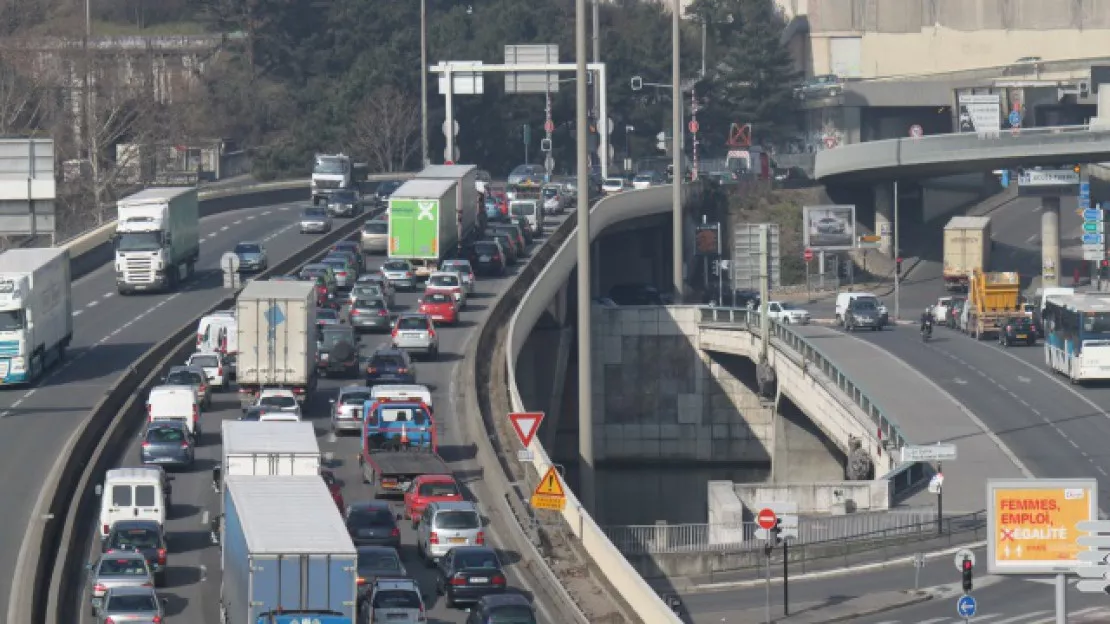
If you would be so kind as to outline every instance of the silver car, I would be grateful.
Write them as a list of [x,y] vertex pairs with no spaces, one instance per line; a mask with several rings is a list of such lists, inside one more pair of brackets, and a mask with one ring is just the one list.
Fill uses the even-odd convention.
[[352,385],[340,388],[337,398],[331,400],[331,431],[336,434],[347,431],[361,432],[363,425],[363,410],[365,401],[370,399],[370,389],[363,385]]
[[321,260],[320,263],[329,266],[332,270],[336,277],[336,284],[338,289],[347,289],[354,283],[357,276],[352,274],[353,268],[349,261],[345,258],[341,257],[328,257]]
[[96,561],[87,565],[91,613],[97,616],[97,609],[103,606],[105,597],[109,590],[123,587],[154,588],[154,576],[145,557],[141,552],[130,551],[108,551]]
[[303,210],[299,223],[300,233],[325,233],[331,231],[332,227],[332,219],[323,208],[310,207]]
[[418,582],[412,579],[400,578],[386,579],[382,578],[375,581],[369,592],[370,622],[387,622],[399,624],[421,624],[426,622],[425,607],[422,594]]
[[239,259],[239,272],[250,272],[263,271],[268,269],[268,254],[263,244],[255,241],[244,241],[237,244],[233,251]]
[[382,264],[381,271],[382,273],[392,286],[398,290],[412,290],[416,288],[417,281],[415,275],[412,265],[408,261],[404,260],[391,259]]
[[95,613],[97,624],[158,624],[164,622],[166,599],[158,597],[153,587],[121,587],[108,590],[104,599],[104,603]]
[[473,268],[469,260],[459,259],[444,260],[440,266],[440,271],[453,272],[459,273],[462,278],[467,294],[473,293],[475,284],[475,277]]
[[378,282],[366,281],[356,283],[349,294],[349,301],[352,302],[359,300],[374,299],[380,299],[385,301],[388,307],[393,307],[395,304],[395,298],[392,289]]
[[434,323],[430,317],[424,314],[409,314],[399,315],[392,334],[392,344],[394,348],[402,349],[411,353],[419,353],[432,360],[438,359],[439,340]]
[[388,251],[389,243],[389,234],[388,221],[381,218],[377,218],[364,224],[361,234],[360,242],[362,253],[367,254],[383,254]]
[[431,502],[425,509],[418,522],[417,548],[419,556],[427,561],[438,561],[452,548],[458,546],[477,546],[486,545],[486,538],[483,528],[482,517],[476,505],[469,501]]

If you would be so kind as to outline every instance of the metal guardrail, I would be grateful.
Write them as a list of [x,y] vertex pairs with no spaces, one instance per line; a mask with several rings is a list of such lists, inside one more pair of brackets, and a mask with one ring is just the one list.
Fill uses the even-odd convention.
[[[769,334],[800,355],[808,366],[816,368],[829,379],[869,417],[877,432],[881,432],[882,440],[890,448],[899,448],[910,443],[897,425],[847,374],[843,373],[829,357],[788,326],[772,321]],[[709,323],[740,328],[750,332],[758,331],[760,327],[759,313],[749,309],[701,307],[701,323]]]
[[[606,526],[603,531],[624,555],[753,551],[763,549],[766,541],[757,537],[758,525],[754,522],[711,524],[707,523]],[[878,534],[897,535],[936,530],[936,509],[931,507],[897,510],[856,513],[839,516],[815,517],[798,517],[798,536],[791,539],[791,546],[821,542],[855,540]]]

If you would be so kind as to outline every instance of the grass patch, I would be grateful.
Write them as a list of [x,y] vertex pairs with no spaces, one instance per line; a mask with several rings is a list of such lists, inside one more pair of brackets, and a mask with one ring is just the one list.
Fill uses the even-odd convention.
[[801,189],[771,189],[765,184],[746,184],[730,189],[728,200],[728,223],[726,243],[731,250],[731,232],[735,224],[750,223],[774,223],[779,225],[780,234],[781,280],[783,285],[804,283],[805,269],[803,254],[802,206],[820,204],[820,187]]

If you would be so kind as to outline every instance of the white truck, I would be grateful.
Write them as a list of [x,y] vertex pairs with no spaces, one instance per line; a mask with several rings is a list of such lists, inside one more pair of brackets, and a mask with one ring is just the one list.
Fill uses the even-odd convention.
[[479,181],[479,171],[476,165],[429,165],[415,175],[413,179],[450,180],[456,182],[456,206],[461,215],[458,221],[458,240],[463,242],[481,236],[485,228],[484,183]]
[[174,290],[180,282],[191,278],[199,255],[199,214],[197,192],[193,187],[147,188],[119,201],[116,233],[114,239],[117,290],[122,296],[137,291]]
[[318,205],[321,200],[326,201],[333,192],[340,190],[350,190],[359,191],[359,175],[365,178],[366,165],[362,163],[354,163],[349,155],[338,153],[336,154],[316,154],[310,183],[313,205]]
[[237,343],[239,350],[236,370],[241,405],[245,407],[254,403],[263,388],[285,388],[291,390],[301,403],[315,388],[317,382],[316,351],[316,300],[315,283],[300,281],[251,281],[240,293],[236,301]]
[[969,288],[969,276],[975,271],[988,272],[992,247],[990,217],[984,216],[969,216],[959,215],[953,217],[944,227],[943,250],[943,279],[946,290],[952,292],[967,292]]
[[218,491],[222,489],[226,478],[230,476],[315,476],[320,474],[322,455],[311,422],[257,422],[225,420],[222,424],[222,463],[213,469],[213,486]]
[[0,255],[0,384],[5,385],[31,383],[46,369],[61,360],[72,338],[73,316],[69,252],[60,248],[11,249]]

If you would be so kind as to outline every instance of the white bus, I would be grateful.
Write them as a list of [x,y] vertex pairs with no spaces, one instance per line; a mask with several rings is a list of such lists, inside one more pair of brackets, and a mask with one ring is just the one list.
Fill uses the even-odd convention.
[[1046,363],[1051,369],[1068,376],[1072,383],[1095,380],[1110,380],[1110,295],[1092,294],[1054,295],[1046,297],[1042,314]]

